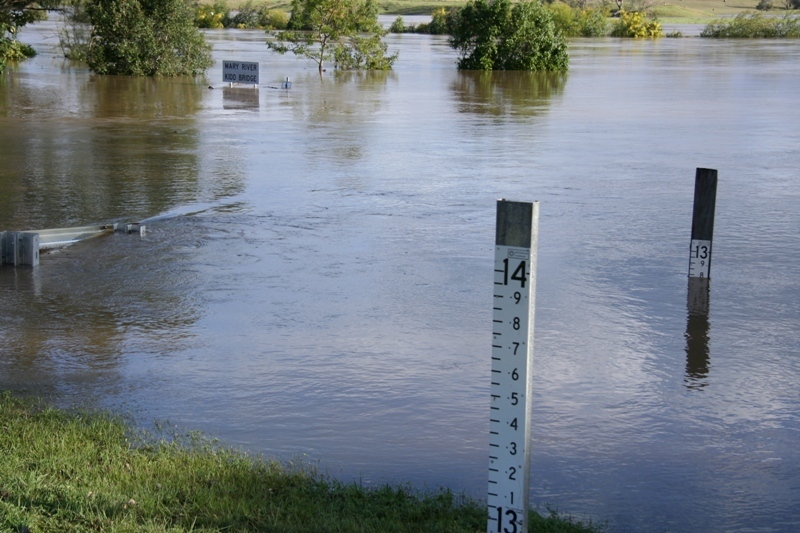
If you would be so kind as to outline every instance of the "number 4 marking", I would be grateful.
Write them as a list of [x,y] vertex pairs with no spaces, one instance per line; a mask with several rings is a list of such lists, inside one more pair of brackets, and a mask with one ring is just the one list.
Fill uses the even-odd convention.
[[[525,283],[527,279],[526,266],[527,262],[523,260],[519,264],[512,274],[510,279],[514,281],[519,281],[523,289],[525,287]],[[508,258],[503,259],[504,267],[504,285],[509,285],[509,279],[508,275],[509,271],[509,262]]]

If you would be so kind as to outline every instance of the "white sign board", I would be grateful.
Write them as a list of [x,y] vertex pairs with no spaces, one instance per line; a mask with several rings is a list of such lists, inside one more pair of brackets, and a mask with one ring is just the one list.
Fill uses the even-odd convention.
[[231,61],[223,60],[223,82],[246,84],[259,84],[259,62],[253,62]]

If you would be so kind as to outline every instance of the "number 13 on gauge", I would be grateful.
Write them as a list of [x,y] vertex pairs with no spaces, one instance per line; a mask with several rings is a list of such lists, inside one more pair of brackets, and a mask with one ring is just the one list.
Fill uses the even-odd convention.
[[528,473],[530,461],[529,439],[530,435],[530,401],[533,346],[533,304],[535,297],[536,246],[536,227],[538,219],[538,203],[528,204],[500,201],[498,205],[498,228],[502,225],[501,212],[508,211],[515,228],[498,229],[495,249],[492,363],[489,448],[488,533],[525,533],[527,529],[527,509],[529,489]]

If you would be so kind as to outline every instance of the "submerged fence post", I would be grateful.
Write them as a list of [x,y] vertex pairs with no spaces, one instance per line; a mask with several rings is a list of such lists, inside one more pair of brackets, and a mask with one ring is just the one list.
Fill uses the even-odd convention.
[[711,169],[697,168],[696,172],[690,253],[689,271],[688,276],[692,278],[710,278],[710,266],[711,262],[717,180],[717,170]]

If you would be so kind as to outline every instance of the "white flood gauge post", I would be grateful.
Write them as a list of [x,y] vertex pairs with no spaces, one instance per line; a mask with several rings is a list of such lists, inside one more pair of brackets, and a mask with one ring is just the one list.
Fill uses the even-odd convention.
[[497,216],[494,272],[493,333],[491,377],[488,507],[489,514],[487,533],[525,533],[527,529],[527,510],[529,496],[530,434],[534,314],[539,203],[512,202],[502,199],[497,202]]

